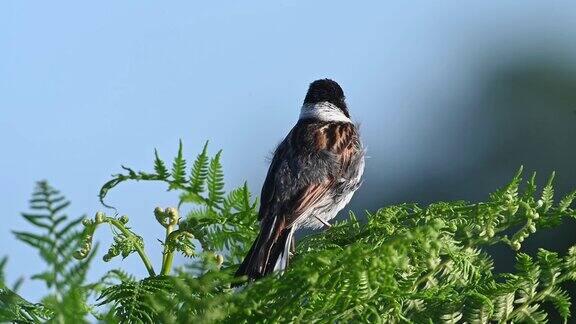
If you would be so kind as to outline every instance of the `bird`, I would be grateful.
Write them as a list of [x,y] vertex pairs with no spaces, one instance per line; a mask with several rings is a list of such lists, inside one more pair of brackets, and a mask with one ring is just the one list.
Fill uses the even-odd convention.
[[258,218],[260,222],[260,231],[243,261],[235,273],[236,277],[246,276],[251,281],[259,279],[275,271],[283,271],[287,268],[291,254],[296,251],[294,233],[302,228],[315,229],[330,227],[329,221],[348,204],[356,190],[360,187],[365,164],[365,150],[361,141],[357,126],[351,119],[343,90],[338,83],[330,79],[319,79],[310,84],[303,103],[297,123],[275,150],[262,188]]

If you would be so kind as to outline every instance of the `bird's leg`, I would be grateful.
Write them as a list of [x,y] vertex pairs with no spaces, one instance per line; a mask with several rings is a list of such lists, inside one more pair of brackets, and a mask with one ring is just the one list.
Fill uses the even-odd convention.
[[320,217],[315,215],[314,217],[326,226],[326,227],[330,228],[333,226],[327,222]]

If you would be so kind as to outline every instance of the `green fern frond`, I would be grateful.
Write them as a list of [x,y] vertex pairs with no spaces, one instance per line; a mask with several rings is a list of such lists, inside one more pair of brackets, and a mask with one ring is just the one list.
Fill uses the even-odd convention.
[[211,207],[224,201],[224,177],[222,167],[220,160],[222,152],[223,151],[219,151],[211,160],[208,170],[207,178],[208,200]]
[[152,323],[156,322],[157,314],[149,302],[149,299],[160,293],[169,292],[171,288],[170,281],[165,277],[152,277],[136,282],[126,281],[119,285],[106,288],[98,299],[100,305],[110,305],[114,306],[114,312],[116,317],[124,323]]
[[[112,179],[106,182],[100,189],[98,196],[101,204],[109,208],[115,208],[103,202],[110,191],[121,183],[128,181],[162,181],[169,184],[169,188],[182,188],[185,176],[185,161],[182,155],[182,144],[180,140],[179,151],[178,156],[174,159],[172,172],[168,173],[165,162],[161,160],[156,149],[155,151],[154,168],[155,172],[151,173],[140,171],[136,172],[130,168],[123,166],[122,167],[127,173],[114,174]],[[173,179],[169,179],[171,175]]]
[[105,183],[101,188],[98,195],[101,204],[106,207],[114,209],[115,208],[105,203],[104,200],[110,190],[114,188],[121,183],[128,181],[162,181],[170,183],[170,181],[164,178],[160,175],[153,173],[140,172],[136,172],[128,167],[122,166],[122,170],[123,169],[129,173],[125,174],[115,174],[112,179]]
[[501,203],[514,204],[518,198],[518,194],[519,186],[522,180],[523,166],[521,166],[511,181],[505,186],[499,189],[490,195],[490,200],[495,203]]
[[163,160],[159,157],[158,151],[155,148],[154,153],[155,157],[154,162],[154,169],[158,178],[162,180],[166,180],[170,175]]
[[576,280],[576,246],[572,246],[568,251],[568,253],[565,258],[565,262],[563,266],[563,271],[565,271],[567,276],[569,280]]
[[128,273],[121,269],[115,269],[108,271],[98,282],[107,286],[112,286],[119,283],[135,282],[136,280],[134,276]]
[[171,175],[172,179],[169,186],[169,190],[176,189],[181,189],[186,182],[186,162],[183,156],[183,151],[182,142],[180,139],[179,144],[178,152],[173,162]]
[[0,287],[0,322],[5,323],[5,322],[20,323],[43,323],[50,319],[54,314],[53,312],[41,304],[36,304],[29,302],[6,287]]
[[131,254],[144,247],[143,239],[139,236],[133,235],[128,236],[122,233],[114,235],[114,241],[107,252],[102,259],[107,262],[116,256],[121,255],[124,260],[127,257]]
[[91,323],[85,318],[91,311],[91,307],[86,303],[88,291],[85,288],[77,286],[72,286],[65,294],[61,295],[52,294],[47,296],[42,299],[42,304],[54,312],[54,315],[51,317],[49,322],[54,323],[87,323],[85,324]]
[[184,256],[188,257],[192,257],[196,256],[196,247],[193,241],[194,236],[190,233],[184,230],[176,230],[170,234],[165,244],[169,246],[169,250],[173,251],[175,250],[181,252]]
[[183,150],[182,141],[179,142],[178,152],[173,161],[172,170],[168,172],[165,162],[161,159],[155,149],[154,169],[154,173],[139,171],[137,172],[130,168],[123,166],[121,167],[127,172],[113,175],[111,180],[107,181],[101,188],[99,192],[99,199],[102,205],[114,209],[104,201],[110,191],[121,183],[129,181],[162,181],[168,185],[168,190],[173,190],[177,189],[182,191],[180,204],[184,202],[205,203],[208,201],[200,195],[204,190],[204,183],[207,177],[208,162],[207,149],[207,143],[195,162],[190,177],[190,185],[187,184],[186,175],[186,161],[183,156]]
[[494,304],[494,315],[492,316],[492,320],[502,322],[509,318],[514,309],[514,302],[515,292],[505,292],[503,293],[501,292],[495,296],[493,300]]
[[43,280],[50,289],[54,286],[56,295],[63,296],[73,284],[80,284],[84,281],[85,273],[89,265],[91,258],[82,262],[78,262],[72,257],[73,253],[81,244],[81,233],[79,229],[82,217],[68,221],[68,217],[61,212],[71,203],[62,195],[45,181],[39,181],[35,189],[30,207],[38,212],[32,213],[23,213],[22,215],[28,222],[39,230],[41,234],[21,231],[13,231],[16,238],[37,250],[48,267],[46,271],[33,275],[32,278]]
[[246,182],[245,182],[243,186],[235,189],[229,192],[228,196],[224,199],[223,203],[224,207],[224,210],[229,211],[234,209],[240,212],[248,212],[253,209],[253,205],[251,195]]
[[[559,206],[558,207],[560,212],[564,212],[569,209],[574,200],[575,198],[576,200],[576,190],[566,196],[559,202]],[[576,218],[576,212],[572,214],[572,217]]]
[[544,311],[539,309],[541,305],[537,304],[536,304],[520,309],[516,317],[518,323],[530,323],[539,324],[548,322],[547,318],[548,314]]
[[43,228],[49,230],[52,228],[52,224],[50,224],[50,216],[48,215],[42,215],[34,214],[22,213],[21,215],[29,222],[36,226],[40,228]]
[[546,301],[552,302],[556,310],[566,323],[570,315],[571,299],[569,295],[566,291],[561,288],[554,288],[546,297]]
[[442,323],[449,324],[454,324],[459,323],[460,319],[462,319],[463,316],[461,312],[453,312],[455,313],[442,314],[444,315],[440,316],[440,320]]
[[553,199],[554,195],[553,182],[555,176],[555,172],[552,172],[552,173],[547,183],[543,189],[541,199],[542,203],[544,212],[547,212],[549,208],[553,205]]
[[476,292],[473,292],[466,297],[464,305],[464,319],[469,323],[479,324],[482,323],[488,323],[492,317],[494,311],[494,307],[491,299],[486,296]]
[[194,162],[191,172],[190,179],[190,191],[195,193],[199,193],[204,191],[204,187],[207,177],[208,177],[209,159],[207,152],[208,144],[208,140],[204,145],[201,153],[199,154]]
[[554,285],[562,273],[562,259],[558,255],[558,253],[554,252],[547,251],[543,249],[539,249],[537,256],[538,260],[538,264],[541,270],[540,279],[541,283],[546,286],[549,285]]

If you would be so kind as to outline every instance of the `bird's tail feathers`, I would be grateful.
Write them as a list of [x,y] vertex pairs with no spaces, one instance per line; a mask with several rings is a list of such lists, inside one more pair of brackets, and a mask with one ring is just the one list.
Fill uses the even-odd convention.
[[292,243],[293,238],[294,228],[285,228],[284,224],[273,219],[272,221],[263,221],[261,231],[235,275],[240,276],[246,275],[250,280],[255,280],[260,278],[275,271],[280,271],[285,269],[288,265],[290,248]]
[[[294,227],[285,230],[287,237],[284,241],[283,247],[279,243],[277,247],[279,252],[276,258],[276,262],[274,266],[274,271],[282,271],[287,268],[290,256],[290,252],[291,246],[293,242]],[[272,257],[271,260],[275,260]]]

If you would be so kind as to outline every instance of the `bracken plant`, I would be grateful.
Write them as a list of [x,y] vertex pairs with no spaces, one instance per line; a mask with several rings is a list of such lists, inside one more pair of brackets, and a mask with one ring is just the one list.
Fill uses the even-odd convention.
[[[92,218],[69,219],[62,213],[69,204],[64,197],[45,182],[39,182],[31,200],[32,213],[22,214],[36,232],[14,232],[16,238],[37,250],[47,266],[45,271],[32,277],[46,282],[47,296],[37,303],[29,302],[17,294],[21,281],[9,288],[0,274],[0,322],[28,323],[33,322],[79,323],[97,321],[131,323],[291,322],[298,323],[329,322],[434,323],[545,323],[552,315],[567,323],[570,319],[571,299],[565,284],[576,281],[576,246],[561,254],[541,249],[533,256],[520,252],[524,240],[537,231],[557,227],[568,218],[576,218],[572,203],[576,196],[576,191],[555,202],[552,175],[541,191],[537,192],[535,173],[523,184],[521,168],[509,184],[489,196],[485,203],[443,202],[421,207],[412,203],[386,207],[367,215],[360,222],[354,214],[323,232],[306,237],[299,243],[289,269],[255,282],[246,282],[245,278],[234,278],[233,274],[257,233],[257,200],[251,196],[247,184],[225,193],[220,151],[211,158],[206,145],[188,169],[181,143],[170,170],[155,151],[154,172],[144,172],[125,167],[101,188],[99,196],[103,206],[109,191],[126,181],[161,181],[180,195],[174,206],[156,209],[151,213],[165,233],[161,265],[155,269],[146,252],[143,239],[129,225],[129,217],[99,212]],[[102,260],[108,261],[117,256],[138,255],[149,276],[139,280],[128,274],[128,269],[113,269],[97,282],[87,282],[86,275],[95,254],[94,234],[102,224],[108,224],[114,240]],[[495,273],[493,259],[483,248],[497,244],[507,246],[516,253],[516,271],[512,273]],[[173,268],[174,253],[180,253],[189,258],[185,266]],[[7,265],[5,257],[0,264],[0,271]]]

